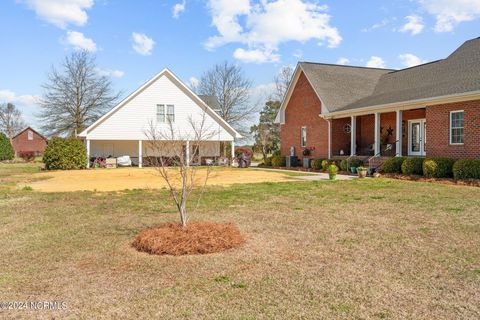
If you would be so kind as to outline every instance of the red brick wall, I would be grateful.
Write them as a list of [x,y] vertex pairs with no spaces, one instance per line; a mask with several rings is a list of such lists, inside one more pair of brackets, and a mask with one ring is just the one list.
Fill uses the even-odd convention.
[[294,146],[296,150],[296,154],[299,158],[303,158],[301,144],[301,127],[305,126],[307,129],[307,147],[313,149],[311,153],[310,157],[321,158],[328,158],[328,122],[320,117],[321,109],[321,103],[308,81],[302,72],[295,87],[289,102],[285,110],[285,124],[281,125],[280,129],[281,145],[281,154],[285,156],[290,155],[290,147]]
[[351,118],[343,118],[339,119],[332,119],[332,156],[336,156],[340,155],[340,150],[344,150],[344,155],[350,155],[350,149],[351,137],[350,133],[346,133],[344,129],[347,124],[351,124]]
[[15,152],[18,155],[19,152],[26,151],[32,151],[38,154],[43,154],[48,143],[40,136],[33,131],[33,140],[28,140],[28,131],[30,130],[26,130],[21,133],[12,140],[12,145]]
[[[448,156],[456,159],[461,158],[480,158],[480,100],[473,101],[447,104],[426,107],[426,124],[427,128],[426,139],[426,154],[428,157],[437,156]],[[464,110],[464,145],[450,145],[449,135],[450,127],[450,111]]]

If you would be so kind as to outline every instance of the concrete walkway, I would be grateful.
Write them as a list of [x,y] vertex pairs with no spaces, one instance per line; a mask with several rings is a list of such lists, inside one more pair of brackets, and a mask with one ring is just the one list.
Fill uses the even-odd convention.
[[[301,176],[302,175],[296,176],[291,176],[291,178],[293,178],[301,180],[314,181],[325,180],[329,180],[329,176],[328,173],[327,173],[300,171],[281,169],[273,169],[262,167],[249,167],[252,169],[263,170],[267,171],[288,172],[294,172],[302,174],[303,173],[307,175]],[[339,174],[337,174],[337,180],[350,180],[358,178],[356,177],[358,176],[354,176]]]

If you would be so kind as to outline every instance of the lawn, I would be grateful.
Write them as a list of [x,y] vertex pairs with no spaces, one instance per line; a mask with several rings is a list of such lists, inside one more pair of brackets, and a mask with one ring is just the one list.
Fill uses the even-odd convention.
[[[0,317],[82,319],[143,318],[172,319],[317,319],[325,318],[400,319],[480,319],[480,188],[380,179],[336,181],[314,181],[267,183],[210,187],[193,219],[220,222],[234,222],[248,239],[243,247],[222,253],[199,256],[154,256],[134,251],[130,244],[139,231],[157,224],[178,219],[166,190],[132,190],[109,192],[44,193],[16,189],[12,182],[0,189],[0,241],[3,251],[0,261],[0,301],[63,301],[68,305],[65,311],[0,311]],[[10,176],[0,167],[0,183]]]

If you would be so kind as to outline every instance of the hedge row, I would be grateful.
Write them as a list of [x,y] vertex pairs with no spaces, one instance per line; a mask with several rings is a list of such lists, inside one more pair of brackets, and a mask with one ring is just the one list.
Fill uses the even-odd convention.
[[480,160],[466,159],[456,161],[453,159],[445,157],[417,158],[392,157],[385,161],[382,166],[382,171],[386,173],[401,173],[407,175],[422,175],[431,178],[450,178],[452,177],[456,179],[480,179]]

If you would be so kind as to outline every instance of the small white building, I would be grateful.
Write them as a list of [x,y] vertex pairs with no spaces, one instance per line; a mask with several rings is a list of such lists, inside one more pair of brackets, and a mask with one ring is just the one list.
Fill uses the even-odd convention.
[[[232,146],[232,158],[234,154],[234,142],[236,138],[242,138],[240,134],[233,128],[198,96],[183,83],[168,69],[164,69],[78,135],[85,140],[88,157],[116,157],[128,155],[136,165],[142,168],[143,156],[153,157],[161,155],[152,153],[152,129],[168,132],[173,128],[177,134],[169,136],[176,140],[169,143],[184,149],[187,153],[191,152],[193,146],[189,142],[194,141],[199,145],[198,152],[198,163],[203,158],[215,158],[220,156],[220,142],[229,142]],[[202,123],[203,131],[209,130],[209,134],[203,134],[200,140],[192,123]],[[154,138],[168,143],[172,138]]]

